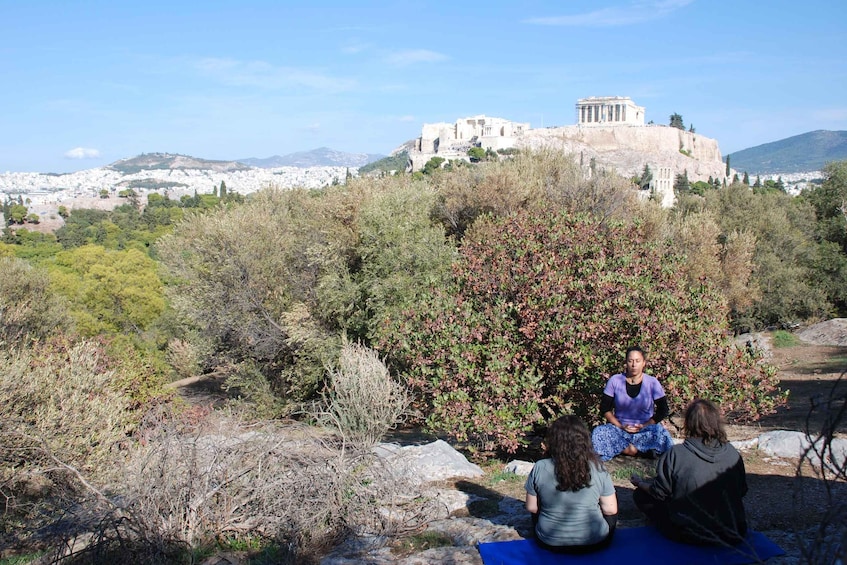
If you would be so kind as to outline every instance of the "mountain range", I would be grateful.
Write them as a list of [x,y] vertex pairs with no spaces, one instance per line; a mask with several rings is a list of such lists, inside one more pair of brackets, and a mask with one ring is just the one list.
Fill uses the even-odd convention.
[[264,168],[273,168],[286,166],[303,168],[321,166],[339,166],[357,168],[382,159],[385,155],[360,153],[349,153],[338,151],[325,147],[321,147],[310,151],[296,152],[282,156],[276,155],[265,158],[249,158],[237,159],[238,162],[255,167]]
[[728,155],[731,167],[738,171],[745,171],[752,174],[769,173],[793,173],[822,170],[827,162],[847,159],[847,131],[839,131],[817,130],[735,152]]

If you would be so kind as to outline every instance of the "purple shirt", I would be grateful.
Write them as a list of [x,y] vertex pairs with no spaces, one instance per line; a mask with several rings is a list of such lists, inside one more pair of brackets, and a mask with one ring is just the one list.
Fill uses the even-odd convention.
[[663,388],[656,378],[647,374],[643,374],[641,389],[638,395],[634,398],[630,398],[626,391],[626,378],[624,374],[616,374],[609,378],[603,392],[607,395],[614,398],[614,411],[615,415],[622,425],[643,424],[653,417],[655,400],[666,396]]

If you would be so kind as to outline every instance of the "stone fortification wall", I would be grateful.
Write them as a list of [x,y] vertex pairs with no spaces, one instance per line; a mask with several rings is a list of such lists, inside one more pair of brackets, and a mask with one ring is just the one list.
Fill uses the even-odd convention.
[[674,200],[673,184],[677,175],[686,172],[690,182],[707,181],[709,177],[724,180],[725,168],[717,141],[701,135],[667,126],[653,125],[625,125],[605,126],[595,125],[591,127],[569,126],[530,130],[517,143],[518,148],[555,148],[572,155],[586,168],[593,158],[597,167],[613,170],[625,177],[640,176],[646,163],[653,172],[655,189],[664,206],[671,206]]

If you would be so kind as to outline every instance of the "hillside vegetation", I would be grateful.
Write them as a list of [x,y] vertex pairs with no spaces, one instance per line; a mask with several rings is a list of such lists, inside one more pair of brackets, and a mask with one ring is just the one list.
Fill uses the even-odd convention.
[[739,151],[728,155],[732,167],[739,171],[745,171],[751,174],[768,173],[793,173],[822,170],[827,163],[847,159],[847,131],[836,131],[818,130]]
[[[73,209],[55,235],[29,232],[10,210],[25,204],[11,201],[0,254],[4,276],[0,285],[0,481],[7,503],[0,524],[1,547],[32,547],[36,525],[54,520],[52,546],[71,546],[61,515],[92,499],[111,509],[101,519],[95,548],[115,562],[191,562],[193,552],[234,538],[286,553],[275,562],[302,563],[365,525],[380,536],[393,526],[379,520],[379,502],[392,493],[376,492],[373,477],[362,475],[373,455],[369,448],[402,416],[480,453],[513,452],[532,441],[535,429],[566,411],[596,422],[598,396],[607,375],[620,369],[624,350],[635,343],[650,347],[650,370],[662,379],[676,412],[697,395],[717,399],[733,420],[755,420],[785,401],[774,372],[754,351],[739,351],[732,333],[847,314],[847,230],[842,204],[847,196],[847,161],[828,165],[824,182],[795,198],[772,186],[693,184],[680,187],[678,205],[669,211],[641,197],[633,181],[601,170],[587,179],[579,163],[557,151],[543,151],[418,173],[355,178],[316,190],[272,188],[244,197],[222,184],[214,195],[132,198],[112,212]],[[210,446],[200,442],[198,430],[208,407],[187,407],[173,397],[168,382],[203,375],[222,383],[227,400],[222,412],[263,429],[279,419],[331,426],[331,439],[300,441],[309,448],[298,460],[274,437],[258,433]],[[310,480],[333,488],[319,504],[308,496]]]

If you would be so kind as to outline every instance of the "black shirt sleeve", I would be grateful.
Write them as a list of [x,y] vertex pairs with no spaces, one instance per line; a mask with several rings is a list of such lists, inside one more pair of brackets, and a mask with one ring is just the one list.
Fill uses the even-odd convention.
[[666,396],[655,400],[655,406],[656,406],[654,414],[653,419],[656,423],[659,423],[669,415],[669,408]]
[[600,404],[600,412],[601,416],[610,411],[614,410],[614,398],[604,393],[602,396]]

